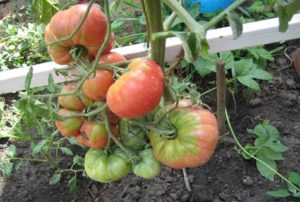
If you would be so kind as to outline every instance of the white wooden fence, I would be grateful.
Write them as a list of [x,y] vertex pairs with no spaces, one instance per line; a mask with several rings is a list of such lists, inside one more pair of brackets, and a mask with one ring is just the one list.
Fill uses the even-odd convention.
[[[279,22],[277,18],[244,24],[244,30],[242,36],[236,40],[233,40],[231,28],[227,27],[208,31],[207,37],[210,48],[210,53],[214,53],[231,50],[241,49],[254,46],[267,44],[300,38],[300,14],[296,14],[289,24],[289,29],[284,33],[280,33],[278,30]],[[24,89],[24,82],[29,69],[30,68],[21,68],[2,72],[0,72],[0,94],[2,94],[19,91]],[[67,81],[66,78],[60,75],[55,75],[54,69],[59,69],[67,67],[65,66],[56,64],[52,62],[47,62],[33,66],[33,76],[31,86],[36,87],[47,85],[48,81],[48,75],[51,73],[56,83]],[[123,54],[128,59],[147,55],[147,50],[144,43],[143,43],[115,49],[113,51]],[[176,38],[168,38],[166,45],[166,61],[170,61],[176,58],[182,51],[180,39]]]

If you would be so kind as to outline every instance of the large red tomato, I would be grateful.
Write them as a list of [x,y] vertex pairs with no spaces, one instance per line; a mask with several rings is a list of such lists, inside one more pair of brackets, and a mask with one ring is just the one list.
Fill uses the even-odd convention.
[[[78,96],[74,95],[69,95],[65,96],[59,96],[58,99],[58,103],[62,106],[68,109],[75,110],[80,110],[80,111],[84,109],[85,107],[85,105]],[[76,88],[77,84],[78,83],[72,83],[67,85],[62,88],[61,93],[66,93]]]
[[[93,100],[103,101],[106,99],[106,95],[109,88],[114,82],[113,73],[112,71],[108,70],[100,69],[102,70],[96,70],[96,73],[94,77],[86,80],[83,85],[82,87],[82,91],[86,97],[87,97]],[[126,61],[125,57],[118,53],[112,52],[111,52],[101,56],[100,59],[99,63],[102,64],[108,64]]]
[[[74,37],[69,40],[54,44],[48,47],[48,51],[53,61],[59,64],[68,64],[72,61],[72,57],[69,52],[70,48],[76,45],[84,47],[86,49],[88,56],[96,56],[96,55],[104,40],[107,29],[106,21],[106,17],[98,4],[93,4],[87,17],[82,26],[79,30]],[[45,32],[45,42],[48,44],[55,41],[66,37],[70,35],[75,29],[80,22],[84,15],[87,10],[88,4],[78,4],[73,6],[66,10],[60,11],[54,15],[50,22],[46,27]],[[110,40],[105,49],[104,53],[109,52],[112,48],[114,41],[114,37],[112,33]]]
[[132,61],[129,65],[129,71],[122,75],[109,89],[107,93],[107,103],[112,112],[121,117],[131,119],[141,117],[147,114],[155,108],[159,102],[163,93],[164,85],[164,76],[163,72],[161,68],[154,60],[150,59],[143,58],[139,58]]
[[[55,123],[56,126],[62,134],[62,135],[67,136],[75,136],[79,135],[81,126],[83,124],[83,120],[81,118],[77,117],[75,118],[70,118],[62,121],[56,120]],[[66,109],[63,108],[58,111],[58,114],[64,117],[65,116],[70,116],[78,114],[79,112]]]
[[[197,167],[207,162],[214,152],[218,139],[218,128],[217,121],[214,114],[203,108],[194,106],[192,107],[178,108],[171,112],[166,119],[170,119],[161,121],[161,127],[166,126],[167,121],[170,121],[172,125],[176,128],[176,132],[174,139],[167,138],[153,131],[151,131],[149,136],[155,158],[162,163],[172,168],[179,169],[189,167]],[[158,119],[171,107],[164,107],[156,115]]]

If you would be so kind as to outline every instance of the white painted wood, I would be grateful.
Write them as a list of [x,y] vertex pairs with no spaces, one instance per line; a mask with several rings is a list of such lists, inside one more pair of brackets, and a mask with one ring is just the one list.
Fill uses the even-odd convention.
[[[224,51],[240,49],[254,46],[300,38],[300,14],[296,14],[289,24],[289,29],[284,33],[279,33],[278,28],[279,22],[277,18],[245,24],[244,27],[244,31],[242,36],[236,40],[233,40],[231,28],[227,27],[208,31],[207,35],[207,39],[210,46],[209,53],[215,53]],[[0,94],[19,91],[24,89],[24,82],[29,68],[22,68],[1,72],[0,73]],[[31,87],[37,87],[47,85],[49,72],[53,75],[55,82],[59,83],[60,82],[66,81],[66,78],[59,76],[54,73],[54,69],[59,69],[67,67],[65,66],[56,64],[52,62],[42,63],[44,64],[33,65],[33,71],[34,73]],[[115,49],[113,51],[123,54],[128,60],[136,57],[146,56],[148,52],[146,45],[143,43]],[[170,61],[179,56],[182,52],[181,43],[178,38],[168,38],[166,45],[166,61]]]

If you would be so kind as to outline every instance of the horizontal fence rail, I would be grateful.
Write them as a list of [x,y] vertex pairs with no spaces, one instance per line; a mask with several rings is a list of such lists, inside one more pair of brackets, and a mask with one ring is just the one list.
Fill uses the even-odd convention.
[[[288,30],[284,33],[280,33],[278,30],[279,22],[278,18],[277,18],[244,24],[243,28],[244,30],[242,36],[235,40],[233,38],[232,31],[230,27],[221,28],[208,31],[207,36],[208,43],[210,47],[209,52],[212,53],[239,49],[278,42],[300,38],[300,14],[296,14],[290,22]],[[30,68],[20,68],[6,71],[0,72],[0,94],[9,93],[24,90],[24,84],[26,76]],[[41,64],[33,65],[33,76],[31,84],[31,87],[38,87],[47,85],[48,81],[48,75],[51,73],[56,83],[67,81],[72,79],[56,74],[55,69],[67,68],[65,65],[59,65],[52,62],[47,62]],[[148,51],[145,43],[133,45],[114,49],[111,51],[120,53],[128,59],[131,59],[137,57],[142,57],[147,55]],[[166,46],[166,61],[171,61],[180,55],[182,52],[181,42],[177,37],[167,39]]]

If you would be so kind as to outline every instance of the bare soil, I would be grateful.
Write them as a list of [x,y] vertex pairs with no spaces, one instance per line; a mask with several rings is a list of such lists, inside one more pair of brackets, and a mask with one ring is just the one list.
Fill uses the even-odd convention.
[[[131,174],[120,181],[108,184],[97,183],[84,178],[80,180],[79,191],[75,193],[68,191],[66,176],[59,185],[50,186],[48,181],[53,171],[50,166],[28,162],[23,165],[20,170],[7,179],[0,178],[0,201],[6,202],[25,201],[49,202],[70,201],[160,201],[171,201],[224,202],[286,202],[297,201],[290,198],[277,199],[266,196],[266,191],[282,187],[286,185],[276,177],[273,183],[259,175],[254,161],[243,159],[237,151],[234,143],[224,140],[219,142],[217,149],[211,160],[205,165],[199,168],[187,169],[188,176],[192,189],[191,193],[186,190],[181,170],[175,170],[165,167],[159,177],[151,180],[143,180]],[[278,162],[278,170],[285,175],[291,171],[300,172],[300,79],[293,67],[280,70],[273,68],[275,64],[270,64],[269,69],[274,76],[274,80],[262,83],[262,91],[251,99],[247,105],[241,95],[237,101],[237,111],[229,101],[232,124],[240,140],[243,144],[254,141],[254,135],[247,133],[246,128],[252,128],[265,119],[269,119],[271,124],[278,128],[283,144],[289,147],[288,151],[284,153],[284,161]],[[205,101],[211,105],[215,104],[213,94],[206,96]],[[20,144],[19,151],[24,154],[28,151],[28,145]],[[283,64],[289,64],[284,56],[280,56],[276,61]],[[0,151],[4,150],[10,142],[0,141]]]

